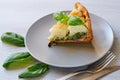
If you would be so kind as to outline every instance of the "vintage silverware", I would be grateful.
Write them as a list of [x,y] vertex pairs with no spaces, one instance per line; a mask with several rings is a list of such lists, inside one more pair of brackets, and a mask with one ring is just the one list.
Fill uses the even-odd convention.
[[106,55],[96,62],[88,66],[85,70],[79,71],[72,73],[69,74],[62,77],[63,78],[55,79],[58,80],[65,80],[69,78],[78,74],[85,73],[94,73],[98,72],[102,70],[115,58],[115,54],[113,54],[113,52],[108,51],[106,54]]

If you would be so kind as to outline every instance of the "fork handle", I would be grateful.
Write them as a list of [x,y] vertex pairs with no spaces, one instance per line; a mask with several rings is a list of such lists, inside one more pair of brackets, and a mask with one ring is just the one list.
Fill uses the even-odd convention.
[[68,74],[58,79],[55,80],[65,80],[70,78],[76,75],[84,73],[91,73],[91,71],[78,71],[80,72],[76,72]]

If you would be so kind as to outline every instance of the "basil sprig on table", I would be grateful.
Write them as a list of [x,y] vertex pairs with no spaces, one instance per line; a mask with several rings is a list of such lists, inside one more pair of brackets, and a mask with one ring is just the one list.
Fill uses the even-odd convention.
[[27,68],[24,72],[19,75],[19,78],[32,78],[37,77],[43,74],[49,70],[49,66],[46,64],[38,62],[39,63],[36,63]]
[[15,53],[9,56],[7,60],[3,63],[3,67],[7,69],[14,69],[23,68],[32,64],[36,62],[36,58],[35,60],[28,52],[19,52]]
[[3,42],[9,44],[17,46],[25,46],[24,41],[24,37],[16,33],[11,32],[7,32],[3,34],[2,33],[1,39]]
[[82,25],[85,23],[78,17],[76,16],[70,16],[67,14],[63,12],[57,12],[53,14],[53,18],[57,21],[61,22],[62,23],[66,23],[71,26]]
[[[39,62],[30,55],[29,52],[19,52],[15,53],[9,56],[5,61],[2,66],[7,69],[17,69],[26,67],[30,65],[32,66],[28,67],[26,71],[25,71],[19,75],[19,78],[30,78],[37,77],[43,74],[49,70],[49,65],[42,63]],[[25,46],[24,41],[24,37],[23,37],[20,35],[16,33],[11,32],[7,32],[5,33],[1,36],[1,38],[2,42],[13,45],[20,46]],[[36,63],[37,62],[39,63]],[[34,65],[31,65],[32,64]]]

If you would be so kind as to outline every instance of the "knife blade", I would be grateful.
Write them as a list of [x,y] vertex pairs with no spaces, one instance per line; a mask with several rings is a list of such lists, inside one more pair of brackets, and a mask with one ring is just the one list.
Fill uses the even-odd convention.
[[96,80],[101,78],[108,74],[113,72],[119,69],[120,69],[120,66],[111,66],[113,67],[108,67],[97,73],[95,73],[86,77],[85,77],[82,79],[80,80]]

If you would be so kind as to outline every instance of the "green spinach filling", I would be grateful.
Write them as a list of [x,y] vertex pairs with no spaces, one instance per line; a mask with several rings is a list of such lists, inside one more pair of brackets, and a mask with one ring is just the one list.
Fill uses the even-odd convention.
[[85,35],[87,33],[82,32],[78,32],[78,33],[73,34],[75,35],[69,36],[68,36],[67,40],[75,40],[79,39]]
[[79,32],[77,33],[73,34],[75,35],[70,36],[68,35],[69,33],[64,37],[62,38],[57,38],[53,41],[65,40],[76,40],[81,38],[87,34],[84,32]]

